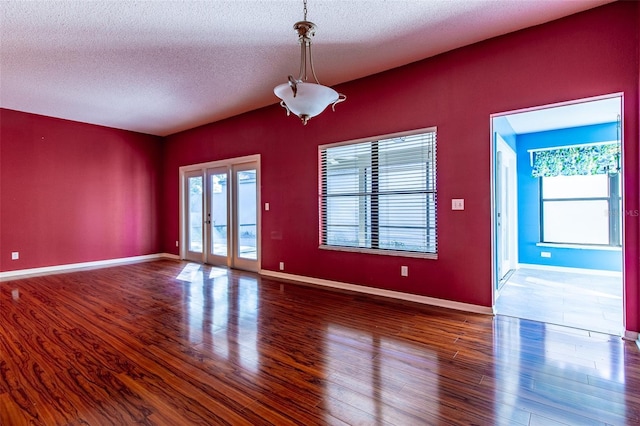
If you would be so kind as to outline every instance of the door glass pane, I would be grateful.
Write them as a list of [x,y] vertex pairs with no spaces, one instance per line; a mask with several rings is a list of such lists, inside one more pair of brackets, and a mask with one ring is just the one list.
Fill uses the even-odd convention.
[[211,175],[210,187],[211,189],[210,199],[211,229],[211,254],[222,256],[227,256],[228,250],[227,237],[228,233],[227,224],[227,173]]
[[202,187],[203,179],[200,177],[188,177],[188,204],[189,208],[188,221],[188,250],[194,252],[202,253],[203,242],[202,223],[203,204],[202,199]]
[[238,198],[237,203],[238,207],[237,216],[237,233],[238,247],[237,251],[238,257],[248,259],[257,260],[257,207],[256,184],[256,170],[247,170],[237,171],[236,178],[237,190]]

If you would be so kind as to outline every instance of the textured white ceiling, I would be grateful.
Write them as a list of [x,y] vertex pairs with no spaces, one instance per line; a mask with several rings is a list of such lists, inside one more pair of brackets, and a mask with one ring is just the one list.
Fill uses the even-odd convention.
[[[0,1],[0,107],[163,136],[278,102],[272,91],[273,87],[286,81],[287,74],[298,74],[299,49],[293,23],[302,19],[302,0],[206,1],[139,1],[117,0],[81,1]],[[308,19],[318,25],[314,42],[314,62],[321,84],[333,85],[389,69],[465,45],[601,5],[610,0],[308,0]]]

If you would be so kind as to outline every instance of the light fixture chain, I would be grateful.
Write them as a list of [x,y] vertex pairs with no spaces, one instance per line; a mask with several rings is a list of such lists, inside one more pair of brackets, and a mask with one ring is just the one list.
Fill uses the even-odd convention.
[[303,0],[304,8],[303,6],[304,17],[304,21],[308,20],[307,19],[307,0]]

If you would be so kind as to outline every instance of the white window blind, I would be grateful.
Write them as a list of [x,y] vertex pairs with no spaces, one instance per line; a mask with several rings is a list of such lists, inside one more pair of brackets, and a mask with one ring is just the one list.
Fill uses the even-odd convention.
[[326,246],[423,253],[437,253],[436,210],[437,203],[436,190],[436,131],[380,140],[320,147],[320,171],[321,245]]

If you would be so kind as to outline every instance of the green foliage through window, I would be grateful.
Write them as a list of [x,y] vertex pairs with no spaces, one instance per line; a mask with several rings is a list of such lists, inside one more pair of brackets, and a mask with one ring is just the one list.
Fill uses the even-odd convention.
[[580,175],[591,175],[611,173],[617,173],[619,170],[620,158],[620,145],[616,143],[608,144],[570,147],[548,150],[535,151],[532,176],[537,177],[573,176]]

